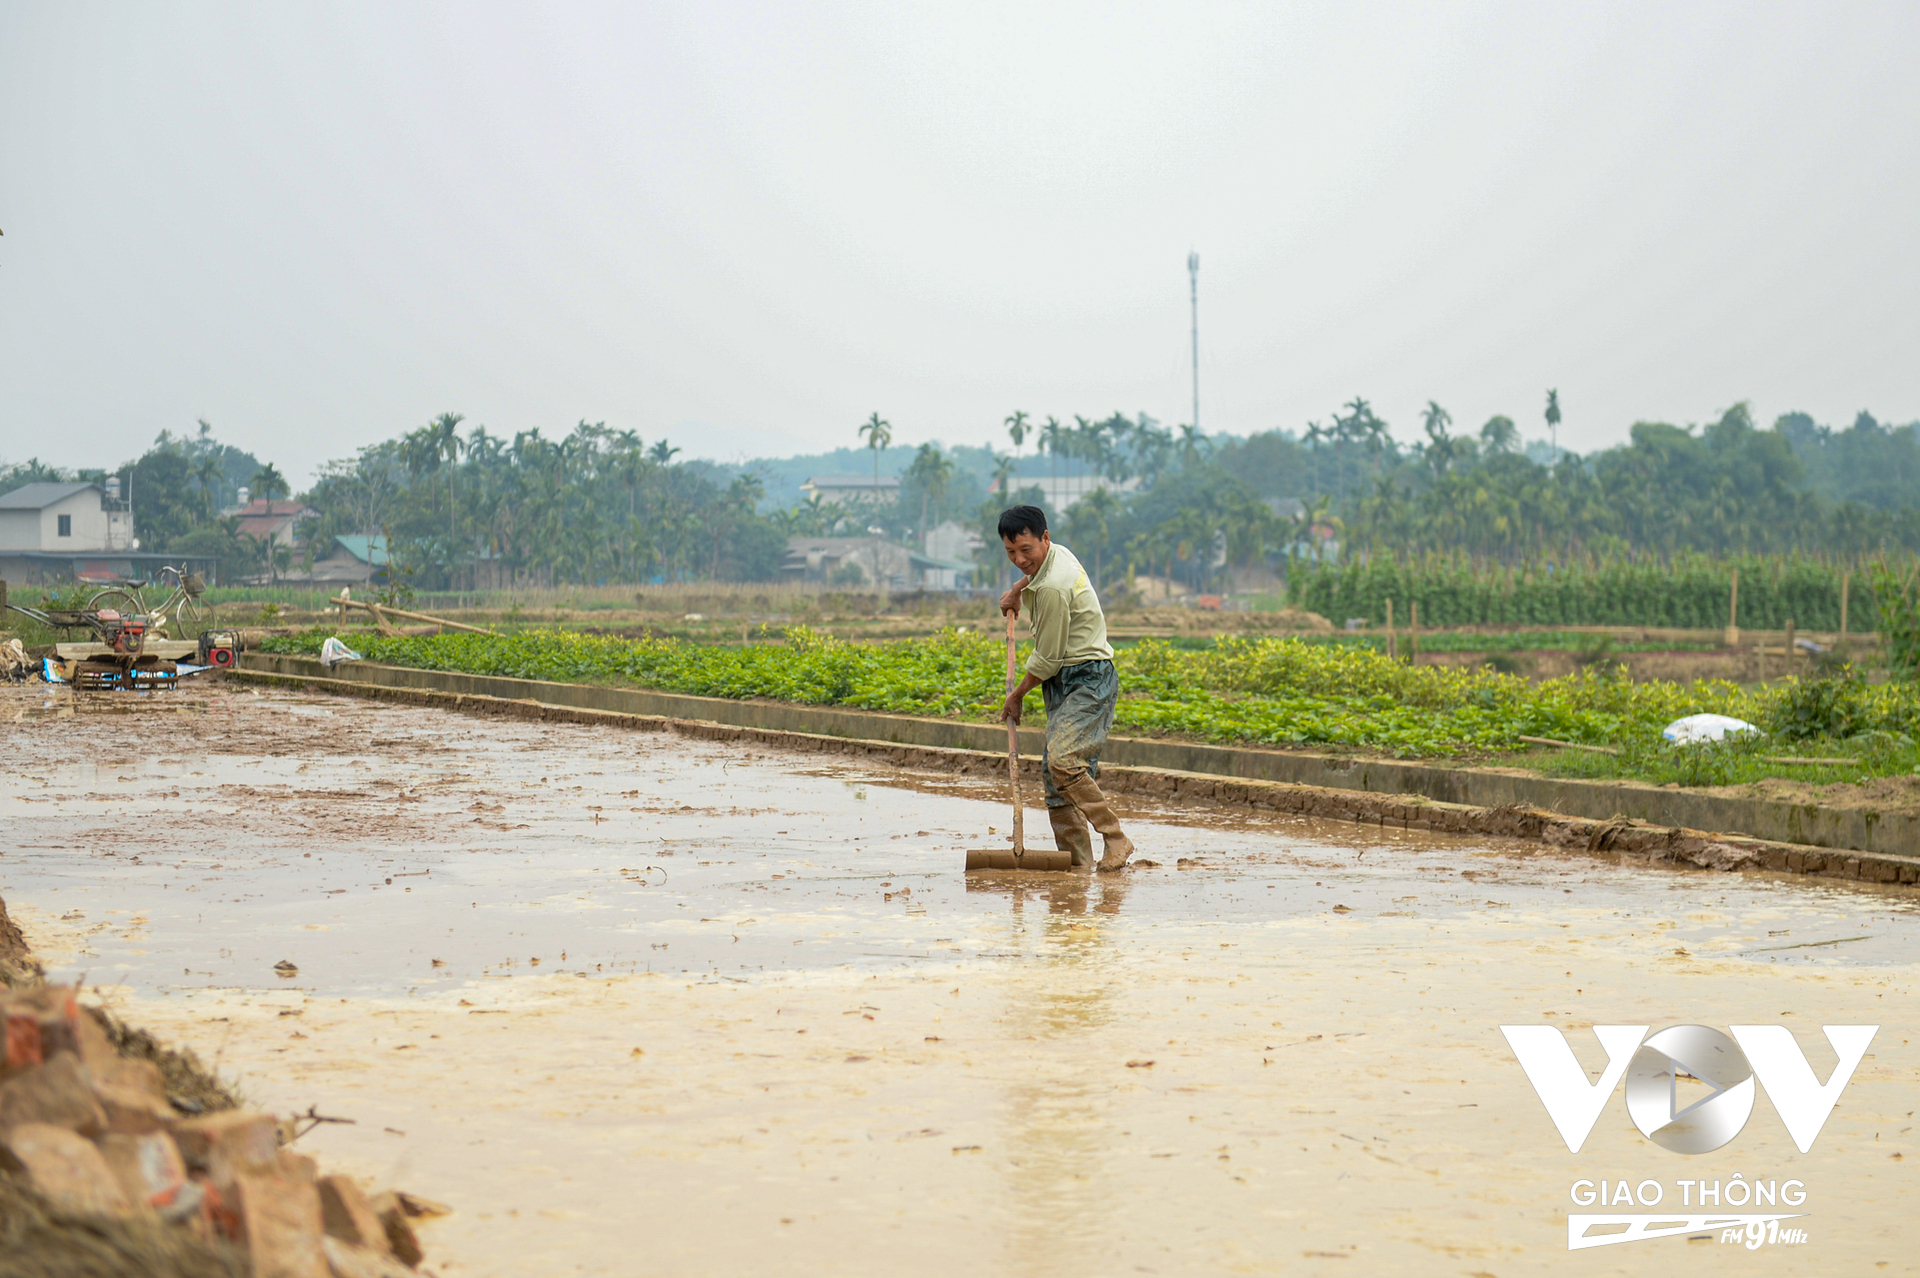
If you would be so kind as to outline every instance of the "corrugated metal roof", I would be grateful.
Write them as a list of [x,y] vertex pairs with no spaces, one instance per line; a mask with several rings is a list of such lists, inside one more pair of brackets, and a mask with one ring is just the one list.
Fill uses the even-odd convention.
[[96,488],[94,484],[81,482],[37,482],[26,485],[0,496],[0,509],[29,510],[41,510],[85,490]]
[[386,539],[382,536],[342,535],[335,538],[336,542],[358,561],[376,566],[385,566],[388,561]]

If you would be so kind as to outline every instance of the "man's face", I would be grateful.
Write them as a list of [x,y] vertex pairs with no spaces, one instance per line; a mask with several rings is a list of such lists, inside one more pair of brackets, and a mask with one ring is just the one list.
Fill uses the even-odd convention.
[[1012,538],[1002,538],[1009,560],[1025,575],[1030,577],[1040,569],[1051,547],[1050,533],[1043,532],[1036,537],[1033,533],[1024,530]]

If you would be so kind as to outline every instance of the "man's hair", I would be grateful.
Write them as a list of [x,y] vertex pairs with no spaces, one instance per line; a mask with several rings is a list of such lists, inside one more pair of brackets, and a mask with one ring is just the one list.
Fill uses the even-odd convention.
[[1032,505],[1017,505],[1006,509],[999,515],[998,532],[1003,541],[1013,539],[1024,532],[1032,534],[1036,539],[1047,533],[1048,529],[1046,517],[1042,509]]

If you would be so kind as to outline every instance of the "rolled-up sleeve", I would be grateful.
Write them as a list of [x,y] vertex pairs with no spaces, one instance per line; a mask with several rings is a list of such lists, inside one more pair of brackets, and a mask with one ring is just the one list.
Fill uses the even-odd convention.
[[1027,591],[1032,628],[1033,650],[1024,666],[1028,674],[1043,681],[1052,677],[1061,667],[1067,654],[1070,617],[1070,600],[1064,592],[1050,589]]

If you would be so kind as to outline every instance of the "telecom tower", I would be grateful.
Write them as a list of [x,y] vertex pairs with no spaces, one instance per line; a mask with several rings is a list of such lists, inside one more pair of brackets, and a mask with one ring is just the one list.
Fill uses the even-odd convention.
[[1190,278],[1191,313],[1192,317],[1192,376],[1193,394],[1192,425],[1197,433],[1199,426],[1198,349],[1197,304],[1197,284],[1199,261],[1197,251],[1190,251],[1187,262]]

